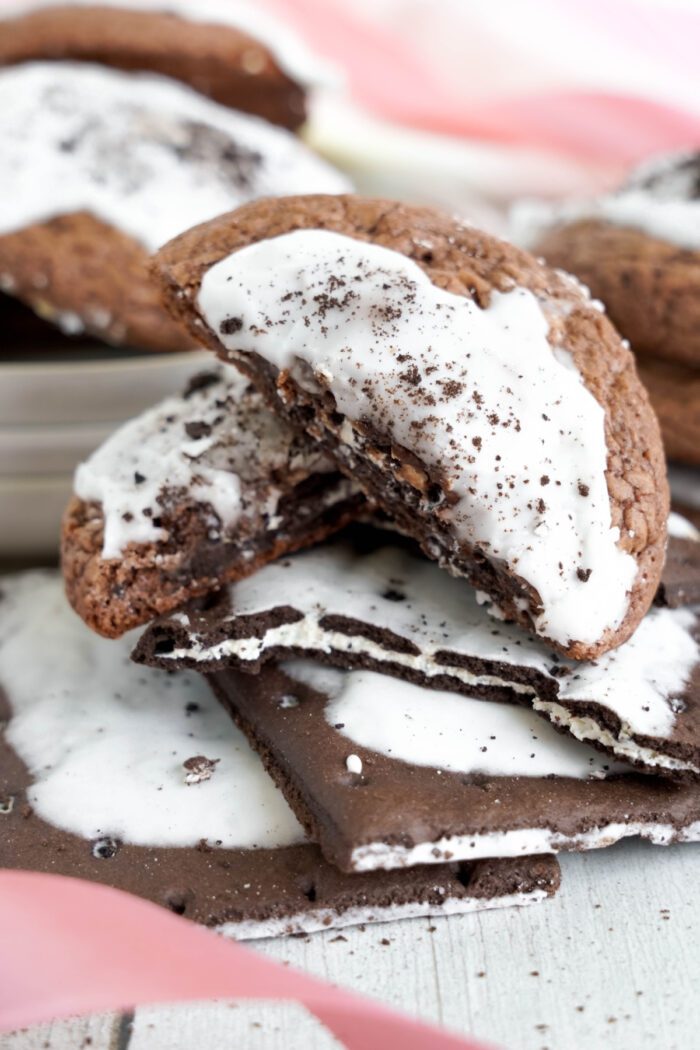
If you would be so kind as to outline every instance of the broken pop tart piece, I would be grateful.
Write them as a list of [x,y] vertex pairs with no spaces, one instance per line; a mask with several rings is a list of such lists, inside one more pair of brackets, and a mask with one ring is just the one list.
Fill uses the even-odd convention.
[[592,662],[576,662],[559,657],[541,642],[528,637],[516,625],[496,622],[460,581],[397,542],[386,546],[386,533],[368,535],[357,530],[349,536],[276,563],[223,592],[217,602],[191,606],[153,624],[136,647],[135,659],[165,667],[187,666],[208,672],[229,667],[256,672],[267,661],[298,655],[314,656],[345,668],[364,668],[402,677],[418,684],[460,692],[468,696],[522,702],[569,733],[645,770],[678,776],[700,776],[700,624],[697,608],[652,608],[628,643]]
[[[436,868],[348,877],[329,865],[310,841],[259,761],[200,676],[187,673],[175,675],[136,667],[127,657],[132,640],[106,641],[89,632],[69,608],[57,573],[33,572],[3,579],[0,606],[0,704],[3,730],[0,736],[0,867],[57,873],[101,882],[137,894],[237,939],[276,936],[414,916],[436,916],[533,903],[555,893],[560,873],[555,859],[547,856],[448,864]],[[210,773],[197,783],[186,781],[193,765]],[[36,660],[36,638],[41,637],[42,660]]]

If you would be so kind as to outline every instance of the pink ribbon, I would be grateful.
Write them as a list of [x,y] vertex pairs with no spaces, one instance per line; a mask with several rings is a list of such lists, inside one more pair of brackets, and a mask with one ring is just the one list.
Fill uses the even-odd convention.
[[[468,63],[460,80],[448,81],[434,62],[381,23],[356,13],[342,0],[266,0],[266,5],[278,11],[308,37],[318,51],[333,59],[345,70],[353,96],[363,107],[391,121],[444,134],[521,147],[532,146],[559,151],[584,160],[627,166],[657,152],[700,145],[700,116],[690,108],[623,92],[600,91],[566,85],[480,99],[479,71],[473,84]],[[700,18],[695,12],[680,13],[665,9],[644,13],[628,0],[593,0],[602,33],[618,41],[622,56],[629,45],[645,52],[656,39],[667,53],[689,70],[689,97],[698,78],[695,44],[700,33]],[[487,61],[492,71],[517,59],[525,64],[528,50],[515,57],[502,42],[491,38],[480,28],[477,15],[468,32],[481,43],[480,65]],[[588,10],[579,0],[566,0],[574,15]],[[455,31],[466,32],[467,19],[455,24]],[[572,47],[576,46],[575,25],[572,21]],[[449,17],[436,7],[435,18]]]
[[0,869],[0,1030],[8,1031],[63,1017],[129,1008],[140,1004],[201,1000],[215,998],[296,1000],[310,1010],[349,1050],[380,1050],[399,1045],[405,1050],[486,1050],[481,1046],[393,1012],[382,1005],[280,965],[150,903],[111,888],[61,876]]

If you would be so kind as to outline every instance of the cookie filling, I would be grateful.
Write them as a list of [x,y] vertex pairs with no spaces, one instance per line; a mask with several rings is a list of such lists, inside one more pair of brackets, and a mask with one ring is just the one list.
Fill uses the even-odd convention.
[[182,231],[252,199],[296,192],[344,192],[349,182],[311,152],[291,133],[210,101],[176,81],[148,74],[125,73],[86,64],[48,62],[23,64],[0,71],[0,133],[3,143],[4,192],[0,198],[0,235],[62,215],[86,211],[137,240],[150,252]]
[[[333,408],[322,422],[344,446],[348,465],[356,458],[377,463],[398,482],[413,490],[420,516],[430,515],[449,535],[453,551],[435,549],[435,557],[447,560],[458,546],[508,574],[537,632],[566,647],[575,641],[592,645],[623,622],[636,573],[636,561],[619,547],[619,530],[611,524],[604,411],[583,383],[570,354],[549,344],[549,322],[535,296],[524,288],[492,293],[488,307],[438,288],[417,265],[400,253],[324,230],[303,230],[257,242],[225,258],[205,273],[198,299],[201,315],[230,352],[257,353],[304,389],[332,396]],[[452,560],[451,569],[472,575],[470,567]]]
[[[271,413],[260,396],[234,368],[225,368],[200,377],[183,396],[169,398],[118,429],[75,473],[75,494],[83,500],[99,502],[104,518],[103,559],[119,558],[128,544],[154,543],[169,539],[161,517],[164,507],[186,501],[210,507],[210,538],[229,532],[244,518],[265,517],[268,529],[275,530],[281,523],[280,502],[299,483],[315,474],[333,477],[336,466],[307,440],[294,435],[286,424]],[[352,484],[344,478],[318,493],[319,510],[324,501],[330,505],[350,495]]]

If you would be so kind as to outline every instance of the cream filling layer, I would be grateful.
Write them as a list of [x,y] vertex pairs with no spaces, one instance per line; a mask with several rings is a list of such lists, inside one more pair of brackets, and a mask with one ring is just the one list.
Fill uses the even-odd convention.
[[433,842],[422,842],[412,847],[376,842],[357,847],[351,854],[351,863],[354,871],[391,870],[421,864],[435,864],[468,859],[477,860],[494,856],[511,857],[560,852],[564,850],[581,851],[607,847],[627,837],[642,837],[657,845],[668,845],[674,842],[700,842],[700,820],[680,830],[671,825],[639,822],[612,822],[572,836],[568,836],[546,828],[523,829],[474,835],[445,837]]

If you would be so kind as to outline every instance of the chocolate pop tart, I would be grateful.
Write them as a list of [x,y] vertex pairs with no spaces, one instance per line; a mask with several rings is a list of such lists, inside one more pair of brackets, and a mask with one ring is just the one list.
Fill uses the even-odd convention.
[[[152,625],[136,648],[135,659],[165,667],[194,667],[205,672],[230,667],[256,672],[267,661],[295,655],[315,656],[344,668],[365,668],[404,678],[411,682],[474,697],[523,703],[570,734],[647,770],[675,776],[700,776],[700,625],[697,608],[652,608],[628,643],[590,663],[567,660],[511,624],[495,622],[473,592],[430,561],[396,543],[386,546],[386,533],[375,534],[374,542],[364,534],[352,541],[350,536],[273,564],[222,594],[219,601],[204,608],[194,605]],[[377,689],[377,716],[382,714],[382,691]]]
[[526,253],[436,211],[383,201],[349,197],[310,196],[256,202],[185,233],[157,252],[155,267],[174,315],[254,380],[281,414],[316,437],[389,516],[448,571],[467,578],[503,612],[573,659],[593,659],[630,638],[651,604],[662,572],[669,492],[659,428],[630,353],[601,310],[574,279],[549,269]]
[[251,742],[309,834],[319,842],[325,857],[345,872],[369,872],[495,856],[507,857],[609,846],[625,836],[641,836],[658,845],[700,841],[700,792],[696,783],[680,783],[630,772],[604,755],[556,731],[527,708],[436,691],[367,670],[341,671],[310,660],[267,665],[256,677],[228,669],[209,676],[214,691]]
[[63,518],[62,563],[70,603],[91,628],[113,638],[229,581],[245,576],[275,557],[318,541],[355,516],[363,500],[355,486],[337,470],[332,460],[307,438],[294,432],[266,408],[262,398],[236,369],[226,366],[196,377],[182,396],[169,398],[121,427],[76,471],[74,497]]
[[[310,841],[254,753],[198,675],[173,675],[136,667],[128,658],[130,639],[108,642],[89,632],[66,604],[58,574],[34,572],[4,579],[0,608],[0,822],[0,866],[64,874],[106,883],[149,899],[237,939],[303,932],[404,917],[452,914],[539,901],[554,893],[560,880],[556,860],[548,856],[446,864],[438,868],[350,877],[333,868]],[[36,635],[42,639],[42,661],[36,661]]]

